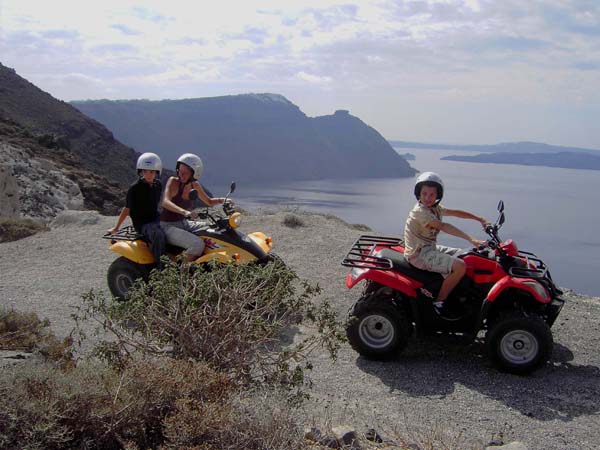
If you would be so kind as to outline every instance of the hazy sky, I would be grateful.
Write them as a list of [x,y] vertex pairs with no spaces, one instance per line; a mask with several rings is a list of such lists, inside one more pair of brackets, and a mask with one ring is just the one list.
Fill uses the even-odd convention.
[[59,99],[193,98],[252,92],[282,93],[309,116],[330,114],[344,108],[381,132],[385,138],[450,143],[492,143],[524,140],[600,148],[600,0],[497,0],[385,1],[286,0],[138,1],[0,0],[0,62]]

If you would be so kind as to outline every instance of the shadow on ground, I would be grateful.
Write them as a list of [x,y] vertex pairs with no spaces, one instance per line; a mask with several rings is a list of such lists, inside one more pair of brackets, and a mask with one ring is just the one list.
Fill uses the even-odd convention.
[[368,360],[358,356],[356,363],[359,369],[378,378],[394,392],[403,392],[412,396],[438,396],[442,398],[454,392],[456,385],[462,385],[500,402],[526,416],[545,421],[556,420],[569,421],[579,416],[597,414],[600,410],[600,367],[571,364],[574,355],[568,348],[560,344],[555,344],[552,358],[544,367],[527,376],[518,376],[497,371],[487,359],[483,343],[479,341],[466,345],[456,341],[447,342],[448,338],[437,337],[412,343],[396,360],[381,362]]

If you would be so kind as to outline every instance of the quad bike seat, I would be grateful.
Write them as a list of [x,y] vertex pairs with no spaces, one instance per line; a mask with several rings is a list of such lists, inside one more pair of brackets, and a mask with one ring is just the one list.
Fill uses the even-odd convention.
[[389,249],[382,249],[377,254],[377,256],[390,259],[393,265],[393,269],[406,275],[426,285],[443,282],[443,278],[441,274],[419,269],[411,265],[407,260],[402,253]]

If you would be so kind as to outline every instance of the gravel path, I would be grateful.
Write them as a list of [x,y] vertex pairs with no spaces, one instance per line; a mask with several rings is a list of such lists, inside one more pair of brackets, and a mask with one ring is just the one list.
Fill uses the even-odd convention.
[[[531,449],[597,449],[600,444],[600,299],[580,296],[571,292],[567,297],[568,302],[553,328],[555,347],[551,363],[531,376],[523,377],[499,373],[490,366],[480,342],[466,346],[443,337],[421,342],[412,341],[398,360],[383,363],[364,360],[345,344],[337,362],[332,363],[322,354],[313,354],[313,398],[307,409],[308,420],[316,423],[345,424],[361,429],[369,425],[388,432],[417,432],[421,429],[438,429],[450,438],[462,435],[467,442],[484,444],[501,435],[505,442],[522,441]],[[70,316],[83,293],[93,289],[106,289],[106,269],[115,258],[100,235],[116,221],[87,212],[72,213],[68,224],[16,242],[0,244],[0,305],[24,311],[34,311],[50,320],[57,336],[66,335],[72,327]],[[349,291],[344,284],[346,270],[339,263],[352,242],[362,233],[335,218],[305,213],[299,214],[305,225],[294,229],[283,225],[282,220],[288,212],[264,212],[244,217],[243,231],[261,230],[273,236],[275,250],[299,275],[323,287],[323,297],[330,300],[342,318],[360,294],[359,287]]]

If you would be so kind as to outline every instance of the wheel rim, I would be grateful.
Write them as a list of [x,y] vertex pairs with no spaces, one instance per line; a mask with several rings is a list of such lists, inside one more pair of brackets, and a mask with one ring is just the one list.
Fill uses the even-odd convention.
[[500,351],[504,359],[513,364],[527,364],[534,360],[537,355],[539,350],[539,346],[537,338],[530,332],[523,330],[515,330],[505,334],[500,343]]
[[368,346],[375,349],[379,349],[384,348],[394,341],[395,331],[393,323],[385,316],[375,314],[367,316],[360,322],[359,329],[359,335],[361,340]]
[[115,285],[119,292],[119,296],[124,296],[134,284],[134,280],[127,274],[123,273],[119,273],[115,278]]

